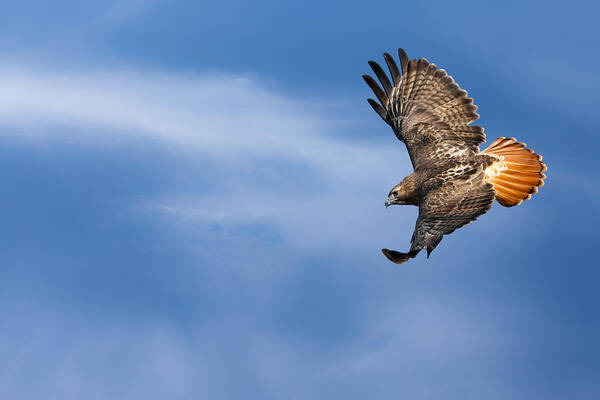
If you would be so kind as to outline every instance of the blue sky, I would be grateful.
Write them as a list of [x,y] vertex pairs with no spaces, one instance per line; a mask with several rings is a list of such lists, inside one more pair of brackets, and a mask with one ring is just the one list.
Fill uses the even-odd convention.
[[[507,399],[597,399],[600,395],[600,330],[596,232],[600,219],[597,115],[599,7],[591,2],[497,2],[378,2],[178,2],[137,0],[96,2],[28,1],[5,3],[0,19],[0,164],[2,219],[0,240],[0,397],[10,399],[319,399]],[[412,58],[424,57],[446,69],[475,100],[488,137],[515,136],[542,154],[549,168],[546,186],[531,201],[512,209],[495,206],[476,222],[446,237],[428,260],[422,255],[405,265],[392,265],[379,253],[382,247],[406,249],[414,226],[416,208],[383,206],[388,190],[412,170],[405,149],[364,100],[371,95],[359,75],[369,72],[367,61],[402,46]]]

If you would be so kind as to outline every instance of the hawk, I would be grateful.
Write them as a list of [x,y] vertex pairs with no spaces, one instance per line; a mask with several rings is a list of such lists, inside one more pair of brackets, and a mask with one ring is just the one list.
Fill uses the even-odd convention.
[[416,256],[423,249],[427,249],[427,258],[444,236],[469,223],[490,209],[494,200],[507,207],[518,205],[527,200],[544,184],[546,166],[542,161],[542,157],[513,138],[498,137],[485,151],[479,151],[479,145],[485,141],[484,128],[469,124],[479,118],[472,100],[443,69],[439,69],[424,58],[409,60],[404,50],[398,49],[400,68],[387,52],[383,55],[391,76],[391,81],[378,63],[371,60],[369,64],[382,86],[368,74],[362,76],[379,101],[369,98],[368,102],[377,113],[392,129],[397,138],[405,143],[414,171],[389,191],[385,205],[414,205],[419,207],[419,214],[411,241],[411,247],[407,253],[382,248],[383,254],[394,263],[403,263]]

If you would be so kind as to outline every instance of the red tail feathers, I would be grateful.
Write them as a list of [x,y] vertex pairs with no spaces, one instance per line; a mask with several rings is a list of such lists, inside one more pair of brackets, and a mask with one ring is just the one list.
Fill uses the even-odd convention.
[[522,201],[530,199],[531,195],[537,193],[537,188],[543,186],[546,175],[542,172],[547,170],[546,166],[542,161],[542,156],[534,153],[532,149],[525,148],[526,144],[517,142],[517,139],[500,137],[493,142],[483,153],[495,156],[498,160],[485,170],[486,180],[493,184],[496,192],[496,198],[501,205],[509,207],[521,204]]

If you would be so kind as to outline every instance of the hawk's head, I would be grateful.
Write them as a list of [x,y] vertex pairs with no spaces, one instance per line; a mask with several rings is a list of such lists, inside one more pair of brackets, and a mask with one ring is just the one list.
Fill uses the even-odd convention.
[[418,205],[418,199],[416,187],[413,173],[405,178],[402,182],[392,188],[386,200],[385,205],[387,208],[391,205]]

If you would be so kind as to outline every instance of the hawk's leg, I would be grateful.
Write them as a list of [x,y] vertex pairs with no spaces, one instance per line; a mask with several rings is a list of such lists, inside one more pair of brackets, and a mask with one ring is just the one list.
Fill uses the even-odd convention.
[[404,253],[393,250],[383,248],[382,252],[389,260],[397,264],[401,264],[407,261],[411,258],[416,257],[420,250],[412,250],[407,253]]

